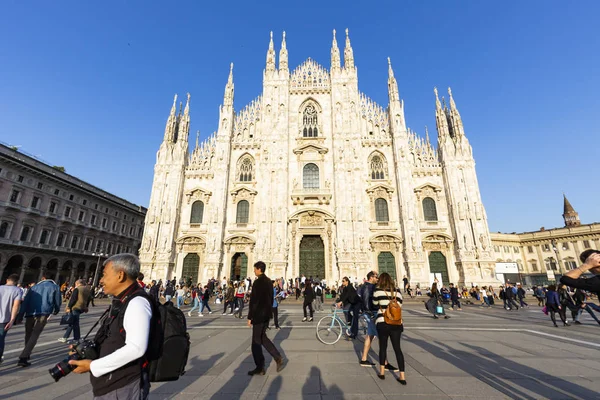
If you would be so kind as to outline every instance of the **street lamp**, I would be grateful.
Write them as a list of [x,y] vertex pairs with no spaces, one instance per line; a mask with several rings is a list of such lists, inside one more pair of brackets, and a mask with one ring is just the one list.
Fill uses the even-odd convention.
[[107,255],[99,251],[99,253],[92,253],[93,256],[98,256],[98,260],[94,276],[93,284],[92,287],[96,287],[98,283],[99,271],[100,265],[100,261],[101,257]]
[[559,250],[557,246],[557,241],[554,239],[551,240],[552,247],[556,255],[558,269],[561,275],[564,269],[561,265],[560,260]]

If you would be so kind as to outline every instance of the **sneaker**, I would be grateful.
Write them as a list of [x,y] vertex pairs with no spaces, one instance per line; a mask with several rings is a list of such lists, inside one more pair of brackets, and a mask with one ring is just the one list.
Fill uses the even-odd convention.
[[583,324],[579,321],[574,321],[575,324]]
[[212,314],[214,312],[210,311],[209,310],[209,314]]
[[302,320],[302,322],[306,322],[307,320],[307,319],[305,316]]
[[222,315],[227,315],[227,313],[222,313]]
[[458,308],[458,311],[462,311],[462,308]]
[[443,319],[448,319],[451,317],[447,315],[443,317],[445,318]]
[[285,365],[285,360],[282,358],[284,357],[281,357],[275,360],[276,362],[277,367],[276,371],[279,372],[280,372],[284,369]]
[[20,358],[17,364],[18,366],[23,367],[27,367],[31,365],[31,363],[25,358]]
[[230,314],[226,314],[229,315],[233,315],[233,313],[228,313]]
[[257,375],[265,375],[265,371],[264,368],[258,368],[258,367],[253,370],[249,371],[248,370],[248,375],[252,376]]
[[375,366],[376,364],[371,362],[368,360],[362,360],[358,363],[362,366],[369,367]]
[[201,314],[198,314],[199,317],[203,317],[203,314],[199,313]]
[[308,322],[312,322],[313,321],[313,317],[310,317],[308,320]]
[[238,311],[239,309],[239,307],[237,307],[237,309],[236,307],[234,311]]
[[385,369],[390,370],[388,371],[399,372],[399,369],[396,367],[390,364],[386,364]]
[[62,343],[66,343],[68,341],[67,338],[61,337],[63,338],[59,338],[58,341]]
[[191,310],[189,313],[188,311],[188,316],[191,317],[192,315]]

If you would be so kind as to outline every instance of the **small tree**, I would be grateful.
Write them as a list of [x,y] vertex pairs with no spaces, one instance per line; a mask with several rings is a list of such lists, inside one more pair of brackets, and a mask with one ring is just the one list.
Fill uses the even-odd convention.
[[64,167],[62,166],[54,166],[51,168],[53,168],[61,172],[65,173],[66,171]]

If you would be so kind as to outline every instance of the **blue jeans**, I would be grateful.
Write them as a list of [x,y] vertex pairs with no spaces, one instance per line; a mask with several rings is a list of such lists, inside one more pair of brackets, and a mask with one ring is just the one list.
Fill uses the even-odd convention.
[[5,346],[5,341],[6,333],[7,333],[4,328],[8,324],[4,323],[0,323],[0,359],[2,358]]
[[72,331],[74,340],[79,340],[80,338],[80,323],[79,325],[81,311],[79,310],[73,310],[71,311],[72,317],[72,322],[67,328],[63,337],[66,339],[68,339],[71,333]]
[[165,302],[168,302],[172,300],[172,296],[170,295],[165,295]]
[[176,305],[177,303],[177,308],[179,308],[183,305],[184,301],[184,298],[181,296],[177,296],[177,300]]
[[212,312],[210,307],[208,303],[208,300],[202,300],[202,303],[200,309],[200,313],[202,313],[205,307],[206,308],[207,308],[209,312]]
[[189,313],[192,313],[196,308],[200,308],[200,304],[199,299],[197,296],[196,298],[194,298],[193,306],[189,311]]

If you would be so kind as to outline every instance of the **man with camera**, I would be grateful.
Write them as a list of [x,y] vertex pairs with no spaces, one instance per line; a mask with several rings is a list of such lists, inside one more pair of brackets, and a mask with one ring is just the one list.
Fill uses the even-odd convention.
[[105,293],[114,296],[110,309],[102,317],[94,342],[98,358],[94,360],[88,359],[72,359],[68,362],[75,373],[91,372],[90,378],[95,400],[134,399],[147,399],[150,387],[145,354],[148,347],[153,306],[149,297],[136,281],[141,268],[138,259],[134,254],[118,254],[107,259],[104,263],[103,276],[101,280]]
[[[581,253],[580,260],[584,263],[580,267],[567,272],[566,274],[561,277],[560,282],[572,288],[577,288],[598,294],[600,297],[600,251],[598,250],[588,249]],[[588,271],[595,275],[594,276],[586,279],[579,276]],[[590,304],[596,311],[600,311],[600,307]]]

